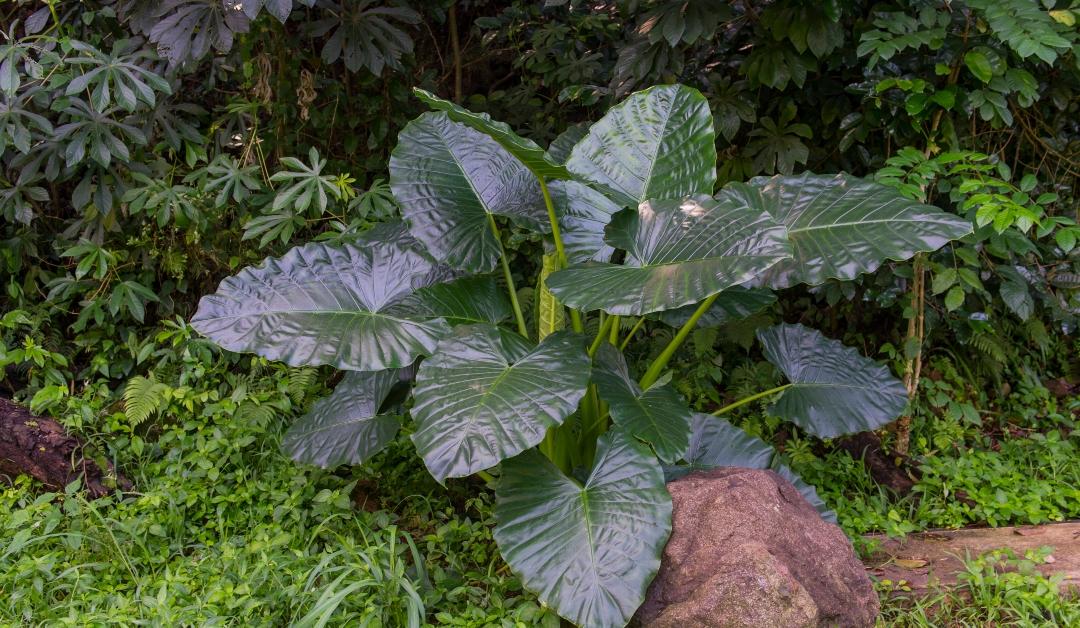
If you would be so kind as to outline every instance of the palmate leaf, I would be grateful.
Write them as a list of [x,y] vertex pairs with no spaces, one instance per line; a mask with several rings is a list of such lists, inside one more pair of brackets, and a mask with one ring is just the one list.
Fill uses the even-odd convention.
[[192,60],[198,60],[207,54],[212,47],[222,53],[230,51],[236,33],[246,33],[250,26],[250,21],[243,11],[241,3],[216,0],[163,0],[159,2],[129,3],[133,9],[131,18],[134,29],[147,35],[150,42],[156,44],[159,55],[169,60],[170,67],[174,68]]
[[549,289],[565,304],[584,310],[601,309],[609,313],[639,315],[688,305],[754,278],[791,254],[784,228],[764,210],[728,200],[715,200],[701,196],[680,200],[648,201],[635,210],[625,210],[615,216],[606,231],[606,243],[628,252],[626,265],[603,264],[577,265],[553,274],[548,281]]
[[539,443],[549,427],[561,424],[574,411],[586,390],[590,372],[589,358],[581,338],[565,331],[551,334],[535,347],[489,325],[461,326],[439,343],[434,354],[421,364],[414,393],[415,404],[411,412],[417,427],[412,439],[432,475],[440,482],[449,477],[461,477],[486,469]]
[[919,252],[936,250],[951,240],[962,237],[972,231],[970,221],[906,198],[891,187],[847,175],[819,175],[805,173],[797,176],[758,177],[747,183],[731,183],[718,193],[717,198],[766,212],[786,227],[792,250],[792,258],[778,263],[765,274],[764,281],[769,288],[780,289],[803,283],[817,286],[829,279],[847,280],[874,271],[886,260],[905,260]]
[[515,133],[507,124],[492,120],[489,115],[475,113],[452,102],[441,98],[423,89],[414,88],[413,93],[421,100],[433,109],[445,112],[451,120],[465,125],[490,137],[527,167],[536,177],[548,180],[569,179],[571,175],[564,166],[553,159],[536,143]]
[[[698,321],[697,327],[714,327],[741,320],[766,308],[776,302],[777,298],[774,292],[766,289],[735,286],[721,292],[717,299]],[[657,317],[669,326],[680,327],[685,324],[696,309],[696,305],[689,305],[672,310],[663,311]]]
[[876,429],[895,419],[905,408],[908,402],[905,386],[883,366],[836,341],[826,338],[819,332],[801,325],[784,324],[756,332],[762,343],[765,357],[787,377],[791,384],[768,410],[771,414],[792,422],[818,437],[830,438],[856,432]]
[[330,364],[342,369],[368,371],[409,366],[418,356],[429,354],[449,328],[447,321],[429,312],[411,312],[400,307],[400,302],[416,290],[447,278],[447,269],[439,268],[423,254],[401,225],[374,230],[368,238],[340,245],[313,243],[292,249],[281,258],[268,258],[262,266],[249,268],[223,281],[217,292],[202,299],[191,325],[226,349],[251,352],[295,366]]
[[672,507],[660,467],[646,446],[614,430],[599,438],[594,466],[584,486],[562,474],[552,463],[534,449],[503,463],[496,495],[494,538],[505,560],[527,588],[536,593],[540,600],[577,625],[593,627],[623,627],[643,601],[646,589],[659,567],[661,551],[670,533]]
[[412,234],[439,260],[457,268],[474,272],[488,272],[496,266],[501,252],[501,244],[491,229],[491,215],[507,216],[523,227],[538,231],[550,231],[538,183],[529,170],[491,138],[464,125],[454,122],[444,112],[425,113],[407,125],[400,135],[389,164],[391,188],[409,222]]
[[811,505],[827,520],[836,523],[836,516],[819,497],[814,487],[804,481],[787,466],[781,462],[774,448],[764,441],[730,424],[726,419],[696,412],[692,419],[689,451],[685,458],[686,464],[664,466],[665,477],[668,482],[682,477],[694,471],[703,471],[723,467],[737,467],[753,469],[772,469],[794,485]]
[[333,30],[322,49],[321,56],[326,63],[333,63],[342,58],[349,72],[356,72],[365,67],[378,77],[386,67],[397,71],[402,69],[401,58],[412,53],[414,45],[412,38],[398,25],[414,25],[420,22],[420,14],[408,7],[375,5],[375,0],[351,0],[346,2],[328,2],[320,3],[329,17],[313,21],[307,27],[309,34],[315,37],[320,37]]
[[315,402],[310,411],[292,424],[283,437],[281,448],[295,461],[328,468],[344,464],[363,464],[393,440],[402,423],[399,416],[378,413],[380,406],[399,379],[397,370],[371,372],[348,372],[330,395]]
[[707,100],[696,90],[680,84],[654,87],[631,95],[589,128],[588,134],[574,147],[566,164],[570,172],[601,190],[620,205],[633,207],[646,200],[678,198],[694,194],[711,194],[716,180],[716,151],[712,117]]
[[693,413],[676,390],[670,384],[654,385],[643,392],[630,374],[624,357],[612,344],[604,344],[597,351],[592,377],[601,399],[607,402],[612,420],[622,431],[651,445],[660,459],[665,462],[672,463],[684,457],[689,447],[690,421]]

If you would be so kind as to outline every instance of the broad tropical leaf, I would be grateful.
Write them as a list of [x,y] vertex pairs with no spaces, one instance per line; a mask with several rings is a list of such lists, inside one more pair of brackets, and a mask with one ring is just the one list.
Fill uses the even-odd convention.
[[378,413],[380,406],[400,377],[395,370],[373,372],[348,372],[330,395],[315,402],[309,412],[294,422],[283,437],[281,448],[295,461],[328,468],[344,464],[363,464],[393,440],[401,425],[401,417]]
[[794,423],[816,436],[830,438],[861,431],[876,429],[895,419],[904,409],[907,403],[906,388],[885,367],[837,341],[826,338],[818,331],[799,325],[784,324],[756,332],[762,343],[765,357],[785,374],[791,385],[769,409],[772,414]]
[[412,438],[432,475],[441,482],[448,477],[461,477],[486,469],[539,443],[549,427],[561,424],[575,410],[587,387],[590,371],[589,359],[581,338],[567,332],[558,332],[547,337],[533,349],[523,342],[512,343],[502,337],[496,328],[485,325],[459,327],[439,344],[435,353],[421,364],[414,393],[415,404],[411,412],[417,428]]
[[525,228],[545,232],[550,230],[538,183],[528,169],[490,137],[452,120],[444,113],[429,112],[410,122],[402,131],[389,163],[391,189],[410,225],[411,232],[437,259],[456,268],[476,272],[493,270],[501,254],[501,245],[492,230],[491,215],[507,216]]
[[647,588],[659,567],[661,551],[670,533],[671,503],[661,470],[646,446],[614,430],[599,438],[594,466],[584,486],[562,474],[552,463],[533,449],[504,463],[496,494],[494,537],[506,562],[521,578],[525,587],[537,593],[540,600],[577,625],[593,627],[624,627],[643,600]]
[[568,159],[573,148],[588,132],[590,124],[584,122],[571,125],[558,135],[551,143],[548,148],[547,153],[548,159],[560,164],[565,164]]
[[681,85],[668,85],[654,87],[631,95],[592,126],[587,134],[573,149],[565,166],[570,172],[602,190],[620,205],[632,207],[646,200],[678,198],[694,194],[711,194],[715,185],[717,158],[712,116],[707,101],[697,90]]
[[442,317],[452,324],[469,324],[486,323],[497,324],[511,316],[511,306],[504,290],[500,288],[494,278],[489,276],[471,276],[458,279],[448,283],[442,283],[426,286],[405,297],[391,308],[392,311],[406,314]]
[[517,134],[505,123],[492,120],[489,115],[475,113],[452,102],[441,98],[423,89],[414,88],[413,93],[421,100],[433,109],[445,112],[451,120],[463,124],[492,138],[507,151],[521,161],[536,177],[548,180],[569,179],[571,175],[564,166],[548,156],[544,150],[533,141]]
[[819,175],[805,173],[795,176],[758,177],[747,183],[731,183],[717,194],[718,198],[732,199],[736,203],[766,211],[786,227],[792,250],[792,259],[777,264],[764,277],[765,285],[777,290],[802,283],[818,285],[829,279],[847,280],[874,271],[887,260],[905,260],[919,252],[936,250],[951,240],[962,237],[973,231],[970,222],[932,206],[909,200],[892,187],[846,175]]
[[689,447],[690,423],[693,413],[679,394],[670,384],[655,385],[644,391],[630,375],[624,356],[612,345],[605,343],[597,352],[592,377],[601,398],[609,404],[609,409],[612,421],[628,434],[651,445],[660,459],[667,463],[673,463],[686,456]]
[[721,467],[738,467],[754,469],[772,469],[794,485],[811,505],[827,520],[836,523],[836,516],[819,497],[814,487],[803,480],[786,465],[781,462],[773,447],[764,441],[730,424],[726,419],[696,412],[692,418],[689,453],[685,458],[686,464],[664,466],[666,481],[670,482],[694,471],[710,470]]
[[[764,309],[776,302],[777,298],[774,292],[766,289],[735,286],[721,292],[717,299],[698,321],[697,327],[715,327],[743,319]],[[685,324],[696,309],[696,305],[689,305],[672,310],[663,311],[658,316],[661,321],[673,327],[680,327]]]
[[[398,227],[396,239],[366,240],[339,245],[313,243],[292,249],[281,258],[267,258],[261,266],[250,267],[223,281],[216,293],[203,297],[191,322],[194,328],[228,350],[254,353],[295,366],[329,364],[341,369],[367,371],[409,366],[418,356],[429,354],[450,327],[444,319],[427,313],[397,312],[393,306],[415,290],[440,280],[446,274],[417,249],[413,240]],[[382,228],[378,235],[395,235]]]
[[577,181],[554,181],[549,186],[552,202],[558,216],[566,255],[569,263],[578,263],[591,261],[607,262],[614,250],[604,242],[604,230],[614,216],[621,208],[601,193]]
[[639,315],[688,305],[754,278],[790,254],[784,228],[765,211],[728,200],[716,200],[701,196],[679,200],[648,201],[635,210],[625,210],[615,215],[606,231],[606,243],[628,252],[625,265],[603,264],[577,265],[553,274],[548,281],[549,288],[564,303],[583,310],[603,309],[609,313]]

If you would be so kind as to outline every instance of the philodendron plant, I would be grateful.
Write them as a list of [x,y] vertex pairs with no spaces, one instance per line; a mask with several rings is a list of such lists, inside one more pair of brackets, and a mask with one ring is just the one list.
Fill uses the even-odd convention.
[[[409,415],[414,445],[436,481],[477,474],[495,485],[495,539],[507,563],[543,602],[580,626],[624,626],[641,603],[671,529],[671,504],[664,482],[692,470],[728,466],[775,469],[793,481],[821,511],[825,507],[809,487],[778,462],[771,447],[721,418],[733,406],[771,396],[770,413],[822,438],[882,427],[906,408],[905,388],[886,368],[807,327],[783,324],[757,333],[764,354],[789,381],[709,414],[695,413],[669,383],[668,361],[696,326],[721,324],[760,310],[776,300],[772,290],[871,273],[887,260],[904,260],[971,232],[969,221],[905,198],[890,188],[845,174],[761,177],[716,190],[714,121],[704,96],[685,85],[663,85],[633,94],[577,137],[561,136],[547,151],[502,124],[417,89],[432,109],[404,127],[389,164],[391,187],[407,222],[383,225],[347,244],[310,243],[229,278],[201,302],[191,325],[223,347],[299,365],[332,365],[347,372],[335,390],[289,428],[282,445],[297,461],[327,467],[365,462],[391,442]],[[503,242],[504,219],[544,236],[551,252],[540,261],[539,329],[526,327]],[[633,373],[621,352],[643,324],[674,326],[673,339],[643,373]],[[629,333],[621,333],[620,317],[638,317]]]

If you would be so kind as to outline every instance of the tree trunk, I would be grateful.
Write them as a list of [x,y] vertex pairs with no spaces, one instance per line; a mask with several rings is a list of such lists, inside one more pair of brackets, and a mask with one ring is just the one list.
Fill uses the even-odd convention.
[[77,478],[83,478],[83,488],[93,497],[99,497],[113,492],[117,487],[129,488],[131,483],[117,475],[110,464],[103,470],[94,460],[83,457],[83,443],[66,432],[63,427],[53,419],[33,416],[26,408],[0,396],[0,474],[12,477],[22,474],[29,474],[52,490],[61,490]]

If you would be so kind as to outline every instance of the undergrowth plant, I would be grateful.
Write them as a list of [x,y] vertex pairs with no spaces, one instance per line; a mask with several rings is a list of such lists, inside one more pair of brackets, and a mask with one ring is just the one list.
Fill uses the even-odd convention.
[[[412,441],[436,481],[477,474],[496,485],[495,539],[507,563],[540,599],[570,621],[587,626],[622,626],[641,604],[671,529],[671,501],[664,482],[694,470],[728,466],[777,469],[823,509],[812,489],[777,461],[772,447],[723,419],[733,408],[768,397],[776,399],[768,411],[821,438],[881,427],[899,415],[908,403],[905,388],[886,368],[808,327],[784,324],[757,332],[764,356],[784,374],[788,383],[744,397],[709,414],[693,412],[673,386],[669,361],[697,325],[743,318],[774,302],[776,289],[850,279],[970,234],[971,222],[903,196],[892,187],[846,175],[779,175],[716,188],[716,141],[711,110],[699,91],[671,84],[632,94],[590,127],[567,154],[552,154],[504,125],[417,89],[432,109],[403,128],[389,164],[390,186],[407,222],[384,224],[349,242],[306,244],[226,279],[215,294],[203,298],[191,325],[224,348],[255,353],[293,366],[332,365],[347,372],[338,387],[291,427],[282,444],[295,460],[325,467],[366,462],[395,438],[406,414],[412,417]],[[505,221],[543,235],[547,248],[540,269],[538,328],[527,327],[504,244]],[[641,325],[668,325],[678,331],[642,374],[632,373],[623,352]],[[636,317],[625,335],[621,317]]]

